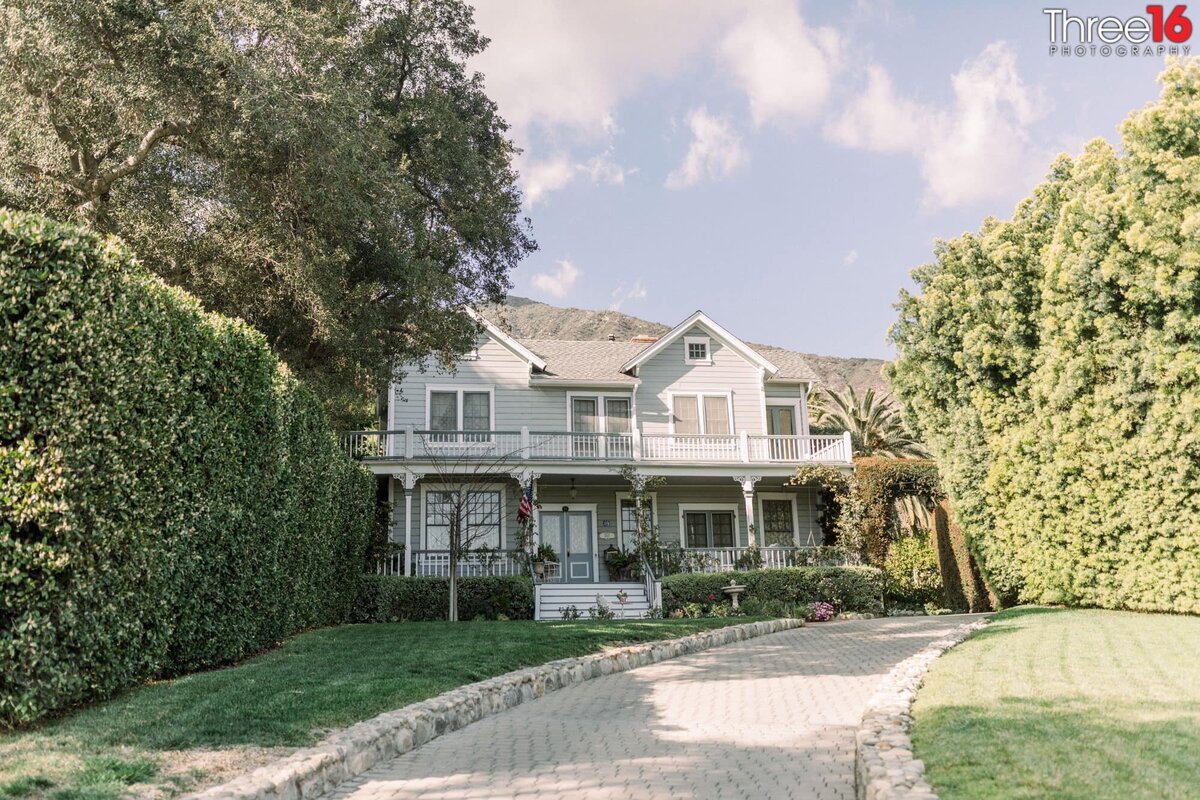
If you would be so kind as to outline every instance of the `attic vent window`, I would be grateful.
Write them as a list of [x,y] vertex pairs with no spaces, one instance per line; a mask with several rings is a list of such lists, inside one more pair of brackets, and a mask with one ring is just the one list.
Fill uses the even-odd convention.
[[710,341],[708,337],[696,336],[687,336],[684,341],[685,347],[685,363],[690,364],[711,364]]

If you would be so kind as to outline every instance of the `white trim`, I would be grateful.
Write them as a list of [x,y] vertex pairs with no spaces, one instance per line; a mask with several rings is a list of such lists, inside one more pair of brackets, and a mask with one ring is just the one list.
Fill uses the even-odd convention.
[[454,392],[458,393],[456,431],[463,431],[463,423],[464,405],[462,396],[463,392],[474,393],[489,393],[489,425],[488,432],[495,431],[495,386],[484,384],[426,384],[425,407],[425,430],[431,430],[431,393],[436,392],[450,393]]
[[761,538],[760,546],[766,547],[766,533],[762,523],[765,519],[763,500],[781,500],[790,502],[792,513],[793,539],[792,546],[799,546],[799,521],[797,499],[796,493],[773,492],[757,492],[758,508],[759,534]]
[[429,550],[426,530],[427,514],[427,503],[426,496],[429,491],[446,491],[461,490],[465,485],[468,490],[475,491],[500,491],[500,528],[498,549],[504,550],[507,539],[507,518],[508,514],[507,483],[494,483],[476,484],[466,481],[461,483],[440,481],[438,482],[422,482],[420,496],[420,507],[419,511],[420,523],[419,541],[421,550]]
[[[713,360],[711,338],[707,336],[689,335],[683,336],[684,346],[684,363],[691,365],[713,365]],[[690,346],[693,344],[700,344],[704,345],[705,351],[705,358],[692,358],[690,354]]]
[[640,379],[634,379],[622,381],[613,381],[581,379],[549,378],[531,377],[528,383],[528,387],[574,388],[584,391],[590,389],[610,391],[634,391],[641,383]]
[[699,435],[708,435],[707,428],[707,421],[703,405],[703,398],[711,396],[721,396],[726,398],[729,433],[720,435],[737,436],[734,421],[733,392],[729,390],[707,390],[703,389],[689,390],[667,390],[668,408],[668,431],[669,435],[675,435],[675,420],[674,405],[676,396],[689,396],[697,398],[698,421],[700,425]]
[[[549,513],[562,513],[562,508],[566,507],[568,512],[579,511],[591,512],[592,547],[592,583],[599,583],[598,565],[599,559],[598,519],[598,504],[592,503],[576,503],[569,501],[568,502],[545,509]],[[535,529],[538,533],[539,537],[542,530],[542,521],[541,516],[544,510],[540,507],[535,507],[536,523]],[[565,570],[566,565],[560,561],[560,568]],[[559,554],[561,560],[564,554]]]
[[770,429],[770,420],[769,407],[791,407],[794,412],[794,425],[796,429],[794,435],[799,435],[802,427],[802,403],[800,399],[786,398],[776,398],[766,397],[764,407],[764,434],[768,435],[772,435]]
[[739,516],[740,503],[678,503],[680,545],[684,548],[688,548],[686,533],[685,516],[687,512],[721,511],[731,511],[734,516],[734,538],[733,547],[740,547],[741,531],[741,525]]
[[[622,528],[621,509],[621,502],[624,500],[632,500],[632,492],[625,491],[623,492],[619,491],[615,493],[615,518],[618,540],[618,547],[623,550],[625,549],[624,538],[624,532]],[[655,528],[659,526],[659,513],[660,509],[659,505],[657,492],[649,492],[645,495],[651,500],[652,506],[652,524]]]
[[491,322],[478,311],[469,307],[465,307],[464,312],[482,326],[490,336],[523,360],[533,368],[540,370],[546,370],[546,362],[535,353]]
[[779,372],[779,368],[741,340],[722,327],[703,312],[698,310],[676,326],[672,330],[627,361],[621,368],[621,372],[627,372],[636,368],[663,351],[667,346],[689,331],[693,327],[699,325],[724,344],[737,352],[746,360],[764,369],[772,376]]
[[811,386],[802,387],[800,400],[801,416],[801,426],[800,433],[805,436],[810,435],[810,424],[808,404],[808,397],[811,391]]

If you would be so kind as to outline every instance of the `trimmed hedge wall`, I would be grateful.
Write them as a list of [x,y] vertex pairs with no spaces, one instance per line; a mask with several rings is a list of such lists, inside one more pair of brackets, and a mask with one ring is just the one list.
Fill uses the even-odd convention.
[[754,598],[764,603],[772,600],[788,603],[832,602],[839,611],[846,611],[878,613],[882,611],[883,573],[877,567],[804,567],[716,573],[683,573],[667,576],[662,580],[663,612],[669,614],[687,603],[710,604],[710,594],[722,602],[725,598],[722,590],[733,579],[747,587],[742,599]]
[[145,274],[117,242],[34,216],[0,209],[0,724],[23,724],[63,707],[104,696],[149,678],[227,663],[261,649],[301,629],[341,622],[350,614],[372,518],[375,490],[373,477],[343,456],[314,395],[287,374],[261,335],[243,323],[204,312],[193,298]]
[[[447,619],[449,610],[449,580],[444,578],[367,575],[361,578],[352,616],[353,622],[435,621]],[[495,619],[501,614],[510,619],[532,619],[534,588],[532,578],[520,576],[501,577],[463,577],[458,580],[458,607],[460,620],[470,620],[479,617]]]

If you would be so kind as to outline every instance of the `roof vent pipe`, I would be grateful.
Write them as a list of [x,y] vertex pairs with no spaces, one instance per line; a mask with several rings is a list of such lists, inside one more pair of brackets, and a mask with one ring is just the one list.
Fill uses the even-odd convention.
[[606,339],[610,342],[615,342],[616,338],[615,334],[608,334]]

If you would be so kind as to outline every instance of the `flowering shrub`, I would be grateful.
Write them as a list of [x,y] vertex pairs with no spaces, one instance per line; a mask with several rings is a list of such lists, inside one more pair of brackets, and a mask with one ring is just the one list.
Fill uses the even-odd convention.
[[821,601],[810,604],[806,614],[806,619],[810,621],[824,622],[833,619],[836,614],[836,609],[832,604]]

